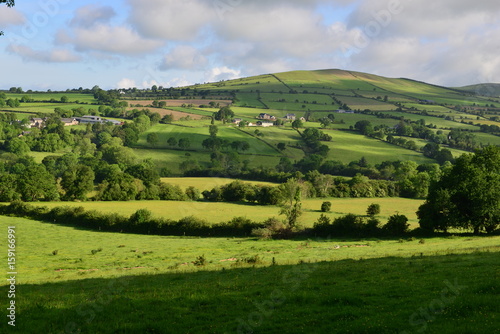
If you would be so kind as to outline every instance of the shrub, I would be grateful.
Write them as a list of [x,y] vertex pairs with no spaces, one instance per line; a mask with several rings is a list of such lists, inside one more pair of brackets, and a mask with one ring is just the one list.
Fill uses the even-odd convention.
[[195,266],[204,266],[206,263],[206,259],[204,255],[200,256],[198,256],[196,260],[192,262]]
[[399,236],[403,235],[408,232],[409,225],[408,223],[408,219],[405,215],[401,215],[397,214],[396,215],[390,216],[388,222],[383,226],[383,230],[389,235],[394,236]]
[[132,225],[138,225],[143,224],[147,222],[151,219],[152,215],[151,211],[147,209],[140,209],[135,212],[135,213],[131,215],[129,219],[129,223]]
[[192,186],[189,186],[185,191],[185,193],[188,199],[195,201],[199,200],[201,196],[201,191],[196,188]]
[[369,205],[367,209],[367,215],[372,216],[372,217],[376,215],[380,214],[380,205],[378,204],[372,203],[374,204]]
[[326,201],[322,203],[321,207],[321,211],[324,212],[330,212],[332,204],[331,202],[327,201]]
[[260,228],[256,228],[252,230],[252,235],[265,239],[269,239],[273,238],[278,239],[282,239],[287,238],[291,236],[291,230],[286,226],[284,222],[273,217],[264,222],[264,227]]

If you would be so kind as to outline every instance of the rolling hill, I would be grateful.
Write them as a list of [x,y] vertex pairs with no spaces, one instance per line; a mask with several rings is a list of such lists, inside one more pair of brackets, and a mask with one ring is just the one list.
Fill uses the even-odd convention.
[[[158,124],[142,134],[134,149],[140,158],[151,158],[161,167],[168,167],[175,174],[180,174],[179,164],[187,160],[196,160],[203,166],[210,164],[210,152],[202,147],[203,140],[207,138],[211,114],[230,102],[236,118],[256,124],[259,113],[266,113],[280,120],[290,113],[306,119],[305,127],[321,128],[320,119],[332,114],[334,121],[324,131],[331,135],[329,159],[348,163],[365,157],[372,165],[387,160],[412,160],[419,163],[434,162],[422,154],[421,149],[430,141],[429,134],[441,136],[441,144],[450,136],[450,131],[454,129],[471,135],[469,147],[485,145],[500,145],[500,136],[484,126],[500,126],[500,97],[482,96],[476,92],[491,92],[499,87],[495,84],[452,88],[443,87],[403,78],[391,78],[365,73],[335,69],[325,70],[284,72],[190,86],[176,89],[164,88],[157,90],[122,90],[113,92],[121,99],[128,102],[129,106],[126,110],[152,107],[154,101],[165,101],[165,107],[150,109],[162,115],[174,114],[173,124]],[[266,128],[239,128],[234,124],[216,123],[220,128],[219,136],[229,141],[242,140],[249,142],[250,150],[239,153],[250,167],[274,167],[283,156],[297,162],[305,156],[300,148],[301,136],[291,128],[291,122],[286,122],[283,126]],[[28,94],[32,102],[23,103],[18,107],[2,107],[0,112],[16,112],[19,119],[32,117],[37,113],[53,113],[55,108],[88,112],[97,112],[97,102],[90,91],[86,94],[79,92],[32,92]],[[353,129],[358,121],[368,121],[376,130],[381,128],[394,129],[402,124],[421,124],[431,131],[424,138],[409,133],[400,141],[413,142],[408,145],[395,145],[383,136],[376,137],[363,135]],[[177,140],[189,137],[192,145],[186,152],[165,143],[171,136]],[[147,134],[156,133],[160,141],[155,147],[147,143]],[[450,147],[453,156],[464,153],[465,145]],[[6,98],[19,99],[27,95],[6,92]],[[286,143],[286,149],[281,152],[275,148],[278,143]],[[263,135],[258,136],[254,133],[256,129]],[[67,96],[65,104],[60,99]]]

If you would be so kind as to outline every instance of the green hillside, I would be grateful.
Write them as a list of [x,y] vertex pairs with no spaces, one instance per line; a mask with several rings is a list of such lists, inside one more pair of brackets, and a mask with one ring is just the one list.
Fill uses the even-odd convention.
[[[325,144],[330,148],[327,159],[348,163],[365,157],[371,165],[389,160],[413,160],[420,164],[434,161],[422,155],[422,148],[430,142],[434,142],[451,151],[455,157],[462,152],[490,144],[499,146],[500,99],[490,96],[482,96],[470,93],[463,87],[459,89],[442,87],[409,79],[384,77],[371,74],[336,69],[311,71],[294,71],[256,76],[174,89],[148,90],[108,91],[120,101],[134,107],[127,108],[117,107],[118,103],[105,103],[116,118],[125,117],[127,122],[132,108],[141,109],[148,107],[148,101],[166,101],[170,107],[151,109],[162,116],[171,113],[176,114],[172,123],[155,125],[142,134],[133,147],[138,158],[151,158],[159,168],[167,168],[175,175],[183,174],[180,166],[182,162],[195,160],[203,167],[209,166],[212,153],[201,145],[209,136],[210,116],[219,109],[216,105],[222,100],[232,102],[231,106],[236,118],[255,124],[260,113],[267,113],[282,121],[287,114],[295,114],[296,118],[304,117],[307,121],[303,128],[321,128],[319,120],[331,115],[333,122],[323,131],[332,136],[332,141]],[[236,124],[215,122],[219,129],[218,137],[228,142],[245,141],[250,145],[248,150],[239,152],[240,162],[247,161],[247,166],[273,168],[283,156],[294,162],[301,160],[307,154],[301,149],[302,141],[298,132],[292,129],[291,122],[285,120],[283,125],[268,128],[256,127],[238,128]],[[96,104],[104,102],[95,100],[91,90],[84,91],[11,93],[5,92],[5,99],[30,99],[16,107],[2,106],[0,111],[4,113],[14,113],[18,119],[51,114],[56,107],[61,115],[95,114],[104,109]],[[395,133],[395,129],[402,124],[408,126],[422,123],[427,132],[424,136],[414,133]],[[377,135],[365,136],[354,129],[359,121],[369,121]],[[167,143],[169,138],[179,139],[190,138],[190,147],[183,150]],[[149,134],[156,134],[159,142],[153,145],[146,141]],[[399,143],[390,142],[389,135],[402,137]],[[286,144],[286,148],[282,151],[275,149],[279,143]],[[449,143],[451,130],[461,130],[454,133],[453,143]],[[340,108],[353,113],[337,113]],[[188,115],[198,115],[204,119],[194,119]],[[261,131],[257,137],[255,130]]]
[[490,83],[483,83],[485,84],[467,85],[469,86],[460,87],[456,88],[465,91],[471,92],[475,94],[483,96],[496,97],[498,98],[500,95],[500,84]]

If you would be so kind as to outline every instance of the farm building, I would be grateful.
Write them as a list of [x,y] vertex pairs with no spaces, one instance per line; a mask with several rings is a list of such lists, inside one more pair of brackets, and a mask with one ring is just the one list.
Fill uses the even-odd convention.
[[75,118],[61,118],[61,122],[63,122],[64,126],[69,126],[78,125],[79,123],[77,119]]
[[33,127],[42,128],[44,127],[45,119],[39,118],[31,118],[29,122],[26,126],[26,127],[31,128]]
[[237,125],[243,120],[240,118],[234,118],[232,121],[233,124],[237,124]]
[[257,126],[267,127],[271,127],[274,126],[274,123],[272,122],[259,121],[255,124],[257,124]]
[[271,120],[275,119],[275,116],[273,116],[269,114],[265,113],[262,113],[256,118],[266,120]]
[[291,120],[292,121],[296,120],[296,115],[291,113],[287,114],[284,118],[287,120]]
[[105,123],[111,123],[115,125],[122,125],[123,123],[119,121],[114,120],[104,119],[98,116],[84,115],[86,116],[78,117],[75,119],[81,123],[79,124],[86,124]]

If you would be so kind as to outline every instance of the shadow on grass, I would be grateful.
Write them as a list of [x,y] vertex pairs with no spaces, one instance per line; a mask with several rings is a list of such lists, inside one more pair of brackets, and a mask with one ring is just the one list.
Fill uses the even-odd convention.
[[333,327],[337,333],[385,333],[416,332],[424,329],[432,333],[493,333],[497,329],[495,321],[500,314],[497,304],[500,285],[495,272],[499,253],[475,253],[471,254],[407,258],[394,257],[363,260],[348,260],[265,267],[235,267],[229,270],[205,271],[151,275],[125,276],[111,279],[93,278],[55,283],[19,285],[16,302],[18,306],[16,328],[21,333],[273,333],[331,333]]

